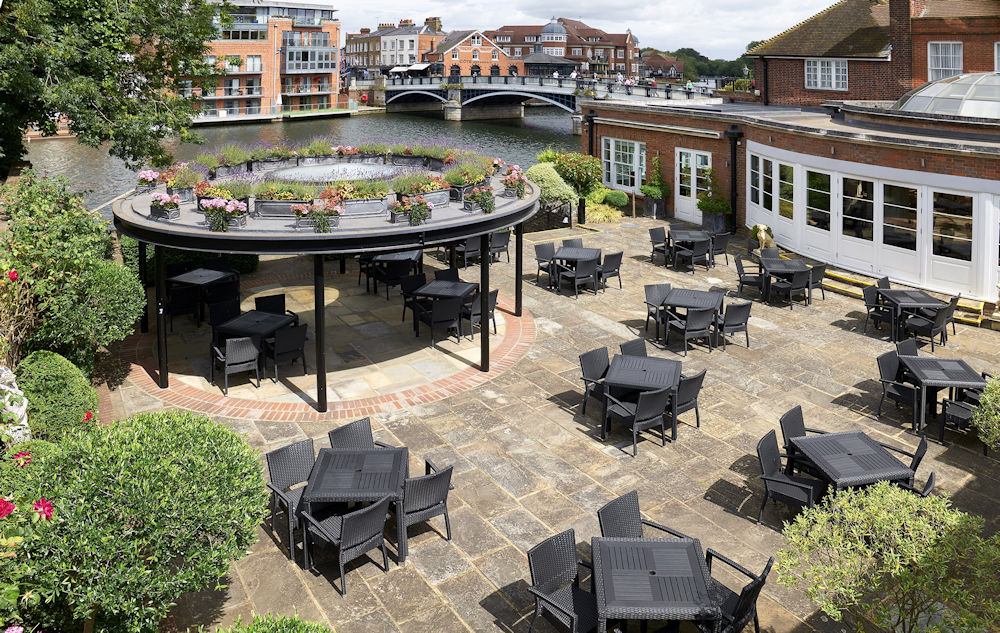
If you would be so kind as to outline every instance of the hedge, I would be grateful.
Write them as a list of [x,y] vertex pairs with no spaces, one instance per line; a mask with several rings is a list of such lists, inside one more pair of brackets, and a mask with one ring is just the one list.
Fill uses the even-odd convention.
[[578,197],[577,192],[559,176],[552,163],[538,163],[528,169],[525,173],[526,178],[540,187],[540,202],[548,204],[556,203],[560,204],[577,202]]
[[73,432],[89,429],[96,425],[98,394],[82,371],[64,357],[53,352],[40,350],[32,353],[23,359],[16,368],[18,383],[28,401],[28,421],[33,437],[55,441]]
[[610,190],[605,196],[603,202],[608,205],[618,208],[623,208],[629,204],[629,197],[625,192],[617,190]]
[[[18,498],[25,492],[28,483],[32,476],[38,473],[42,464],[59,450],[57,445],[41,439],[33,439],[20,442],[7,448],[6,452],[0,452],[0,498],[11,496]],[[15,455],[22,455],[24,452],[29,454],[15,460]]]

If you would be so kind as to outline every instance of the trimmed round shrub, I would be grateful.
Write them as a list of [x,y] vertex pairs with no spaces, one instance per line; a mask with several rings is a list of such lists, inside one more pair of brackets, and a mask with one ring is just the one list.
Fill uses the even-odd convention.
[[[231,626],[224,629],[217,629],[215,633],[332,633],[331,629],[321,624],[300,620],[297,615],[289,617],[269,614],[263,615],[253,614],[252,622],[248,624],[243,624],[241,619]],[[207,629],[199,628],[199,633],[208,633]]]
[[38,585],[53,594],[53,603],[44,608],[49,621],[38,623],[47,630],[82,630],[81,620],[93,615],[96,633],[153,633],[180,594],[217,586],[233,560],[243,556],[256,540],[256,530],[264,517],[268,497],[257,452],[241,437],[221,423],[180,410],[143,414],[64,439],[59,452],[43,462],[43,475],[56,512],[44,538],[33,544],[29,553],[35,564]]
[[611,190],[602,184],[598,184],[586,195],[587,205],[601,204],[605,202],[605,197]]
[[540,193],[539,198],[543,204],[557,205],[576,202],[579,197],[576,191],[561,178],[551,163],[538,163],[527,170],[524,175],[529,180],[539,186]]
[[605,196],[603,202],[608,205],[618,208],[623,208],[629,204],[629,197],[625,192],[617,190],[609,190]]
[[73,432],[89,429],[95,426],[98,401],[98,394],[82,371],[64,357],[53,352],[40,350],[30,354],[19,363],[16,369],[18,384],[28,401],[28,421],[33,437],[56,441]]

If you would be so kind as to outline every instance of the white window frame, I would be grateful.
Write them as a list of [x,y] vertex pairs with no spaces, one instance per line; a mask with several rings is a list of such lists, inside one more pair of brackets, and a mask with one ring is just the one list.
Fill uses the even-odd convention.
[[[635,193],[645,180],[646,160],[646,143],[639,141],[609,137],[602,137],[602,181],[605,186]],[[626,154],[630,155],[631,161],[623,160]]]
[[246,58],[246,68],[248,72],[263,72],[262,55],[248,55]]
[[491,61],[495,61],[499,60],[499,50],[495,49],[492,49],[491,54]]
[[[932,81],[962,74],[964,67],[964,44],[960,41],[930,41],[927,45],[928,81]],[[944,45],[951,47],[958,46],[958,61],[959,65],[956,72],[950,72],[956,70],[954,67],[934,66],[933,61],[941,58],[941,53],[934,54],[934,48],[943,46]],[[950,59],[954,57],[953,49],[949,55]]]
[[995,71],[1000,72],[1000,41],[994,43],[994,59]]
[[470,42],[471,46],[481,46],[482,42],[482,39],[480,35],[472,35],[470,39]]
[[451,55],[451,59],[454,60],[459,60],[459,51],[457,48],[452,50]]
[[835,59],[804,59],[804,87],[808,90],[822,90],[846,92],[849,88],[848,61]]
[[572,55],[577,56],[582,56],[583,52],[582,48],[572,48]]
[[474,49],[472,52],[472,60],[477,61],[480,59],[479,53],[479,49]]

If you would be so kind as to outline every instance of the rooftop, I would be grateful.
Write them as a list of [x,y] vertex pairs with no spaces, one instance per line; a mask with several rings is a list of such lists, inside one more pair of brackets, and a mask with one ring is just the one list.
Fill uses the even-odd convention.
[[751,49],[747,54],[757,56],[800,56],[874,58],[887,58],[889,54],[889,0],[842,0],[828,8]]

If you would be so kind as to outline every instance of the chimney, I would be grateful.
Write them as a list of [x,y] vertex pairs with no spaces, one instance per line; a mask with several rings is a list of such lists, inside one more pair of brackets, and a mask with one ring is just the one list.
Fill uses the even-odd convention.
[[367,27],[365,27],[360,29],[360,35],[367,35],[371,33],[371,29]]
[[377,26],[379,30],[384,29],[388,29],[395,28],[395,24],[393,23],[381,23]]
[[399,27],[412,26],[413,24],[413,20],[409,19],[401,19],[398,24],[399,24]]
[[442,22],[440,17],[429,17],[425,19],[424,24],[434,30],[438,31],[442,31]]
[[880,98],[893,100],[898,98],[918,84],[913,75],[913,57],[911,19],[912,15],[918,15],[924,11],[925,0],[889,0],[889,39],[891,47],[891,59],[890,63],[891,81],[886,94],[880,95]]

